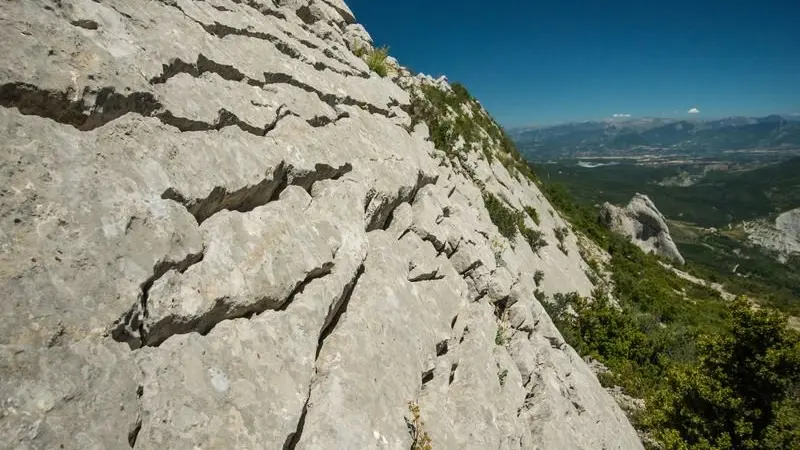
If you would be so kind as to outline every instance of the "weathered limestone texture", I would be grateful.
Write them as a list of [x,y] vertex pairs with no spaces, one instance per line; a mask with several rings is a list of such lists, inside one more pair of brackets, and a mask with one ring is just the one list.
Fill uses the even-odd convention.
[[[558,250],[554,229],[566,225],[531,181],[465,148],[463,164],[471,167],[469,176],[433,145],[425,124],[412,124],[408,113],[413,87],[429,81],[400,69],[389,79],[374,74],[352,50],[372,43],[343,0],[10,0],[0,4],[0,178],[0,449],[410,449],[409,402],[418,404],[434,449],[641,449],[638,434],[580,357],[564,342],[535,296],[534,271],[544,271],[540,292],[592,292],[573,235]],[[485,209],[481,189],[492,192],[514,209],[536,208],[547,246],[535,253],[519,235],[510,241],[500,235]],[[442,78],[435,85],[451,89]]]

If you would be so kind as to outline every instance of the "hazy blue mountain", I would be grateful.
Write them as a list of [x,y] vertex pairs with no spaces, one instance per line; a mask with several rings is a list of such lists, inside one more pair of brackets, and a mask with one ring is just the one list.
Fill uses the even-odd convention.
[[510,130],[510,134],[525,155],[535,160],[570,157],[578,155],[596,155],[661,151],[669,152],[710,153],[728,150],[771,149],[786,147],[800,147],[800,121],[776,115],[757,118],[735,117],[713,120],[680,120],[649,118],[641,119],[599,121],[563,124],[546,127],[530,127]]

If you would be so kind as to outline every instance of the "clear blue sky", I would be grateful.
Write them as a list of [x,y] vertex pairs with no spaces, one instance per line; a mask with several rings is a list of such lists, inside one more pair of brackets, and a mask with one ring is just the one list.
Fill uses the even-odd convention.
[[446,74],[451,81],[462,81],[498,120],[506,126],[604,118],[616,113],[637,116],[689,117],[688,109],[699,108],[701,117],[800,113],[800,0],[679,0],[668,2],[640,1],[514,0],[407,0],[402,2],[382,0],[346,0],[360,22],[364,24],[378,45],[390,45],[390,53],[406,66],[431,75]]

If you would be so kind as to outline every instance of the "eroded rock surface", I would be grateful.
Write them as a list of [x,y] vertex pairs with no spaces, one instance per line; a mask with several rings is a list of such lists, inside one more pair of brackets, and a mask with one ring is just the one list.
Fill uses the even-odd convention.
[[[0,64],[0,247],[0,449],[252,449],[409,449],[409,401],[419,405],[435,449],[642,448],[634,429],[579,356],[563,340],[533,293],[592,292],[573,235],[558,247],[554,229],[567,225],[543,198],[535,183],[497,161],[483,158],[484,149],[464,148],[459,162],[433,147],[425,124],[412,124],[408,112],[414,87],[427,83],[452,93],[445,79],[415,78],[402,68],[391,80],[372,74],[353,50],[372,41],[342,0],[30,0],[4,2],[0,7],[3,60]],[[535,208],[541,222],[526,221],[550,244],[534,252],[519,235],[509,241],[498,233],[484,206],[482,191],[493,193],[514,209]],[[537,269],[546,274],[538,287],[533,280]],[[500,150],[501,142],[486,138],[486,145]]]
[[775,218],[774,222],[771,223],[766,220],[758,220],[744,223],[744,228],[748,235],[748,240],[753,243],[776,253],[778,259],[782,262],[786,262],[790,256],[800,254],[800,208],[796,208],[782,213]]
[[673,241],[665,218],[658,210],[653,202],[646,195],[637,193],[625,207],[618,207],[609,203],[605,203],[602,208],[600,214],[601,221],[611,230],[627,237],[644,251],[650,253],[655,253],[681,265],[686,263]]

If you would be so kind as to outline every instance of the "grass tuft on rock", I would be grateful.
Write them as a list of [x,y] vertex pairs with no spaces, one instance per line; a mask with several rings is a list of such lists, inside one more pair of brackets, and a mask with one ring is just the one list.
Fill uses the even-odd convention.
[[370,70],[385,78],[388,74],[389,68],[387,62],[389,47],[381,47],[373,50],[367,56],[366,62]]

